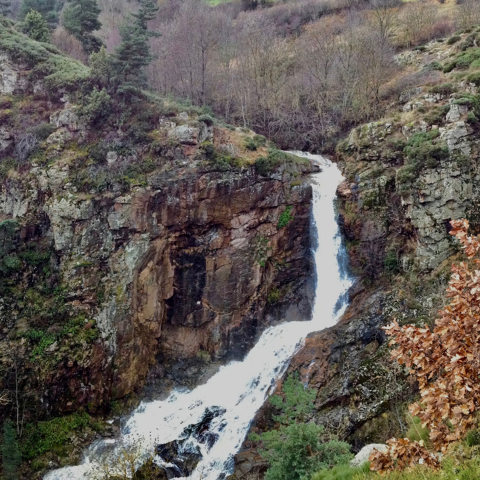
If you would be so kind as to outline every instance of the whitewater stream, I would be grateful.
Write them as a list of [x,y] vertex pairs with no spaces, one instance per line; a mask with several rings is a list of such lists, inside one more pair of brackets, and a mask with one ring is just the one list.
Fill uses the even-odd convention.
[[[254,347],[242,362],[233,362],[223,367],[204,384],[191,391],[175,391],[166,400],[143,402],[123,424],[119,438],[97,441],[86,450],[81,464],[52,471],[44,475],[44,480],[101,480],[105,474],[105,465],[110,465],[110,474],[115,473],[127,456],[132,455],[140,460],[151,458],[158,446],[180,439],[174,455],[188,457],[191,452],[195,452],[200,461],[188,478],[194,480],[221,480],[234,471],[233,457],[239,450],[248,432],[251,421],[266,399],[275,389],[278,380],[285,372],[293,355],[302,345],[307,334],[333,326],[346,308],[346,293],[351,284],[346,269],[346,254],[342,245],[337,223],[334,204],[337,186],[342,180],[342,176],[335,164],[320,156],[294,152],[318,163],[323,171],[312,175],[313,195],[313,221],[317,231],[314,253],[317,279],[315,304],[311,321],[284,323],[267,329]],[[162,452],[162,458],[156,455],[155,460],[160,465],[166,466],[179,477],[183,477],[181,468],[172,463],[172,454]]]

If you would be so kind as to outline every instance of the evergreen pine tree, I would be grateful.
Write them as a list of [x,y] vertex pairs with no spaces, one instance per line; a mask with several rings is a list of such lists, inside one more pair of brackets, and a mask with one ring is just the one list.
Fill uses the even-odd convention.
[[62,23],[66,30],[77,38],[81,42],[86,53],[90,53],[98,51],[103,44],[101,40],[91,33],[100,29],[102,25],[98,18],[101,11],[98,6],[97,0],[71,0],[64,12]]
[[1,447],[3,463],[3,473],[5,480],[19,480],[18,470],[21,462],[21,452],[20,452],[15,428],[10,420],[6,420],[3,425],[2,445]]
[[154,58],[149,43],[150,38],[160,35],[148,30],[148,21],[153,20],[158,9],[151,0],[142,0],[140,9],[137,13],[132,15],[132,21],[124,24],[120,29],[121,37],[121,42],[115,53],[114,62],[117,83],[119,84],[118,93],[131,94],[137,93],[140,88],[145,84],[145,80],[144,67],[148,66]]
[[22,29],[24,33],[34,40],[44,42],[49,42],[50,38],[50,34],[47,22],[46,21],[39,12],[33,10],[28,13],[22,25]]
[[12,14],[11,5],[11,0],[0,0],[0,14],[5,15],[3,16],[7,17]]
[[46,21],[50,29],[53,29],[58,23],[58,9],[57,0],[23,0],[20,6],[19,14],[18,16],[20,21],[24,21],[27,15],[33,10],[39,12]]

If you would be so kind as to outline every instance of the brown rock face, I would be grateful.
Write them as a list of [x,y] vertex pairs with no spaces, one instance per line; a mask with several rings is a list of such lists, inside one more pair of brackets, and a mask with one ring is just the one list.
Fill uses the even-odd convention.
[[[24,190],[20,183],[4,186],[3,198],[16,197],[19,222],[34,223],[42,219],[42,233],[35,241],[49,241],[56,260],[55,271],[65,292],[68,305],[85,316],[86,330],[94,324],[100,338],[77,352],[51,353],[55,360],[45,386],[45,402],[56,411],[73,410],[88,403],[93,406],[124,396],[142,387],[150,367],[155,365],[156,375],[172,381],[195,382],[195,377],[211,360],[220,361],[243,357],[267,324],[285,319],[287,305],[289,319],[307,319],[310,314],[309,280],[312,272],[309,242],[311,188],[303,178],[312,168],[304,164],[287,164],[268,177],[259,176],[253,168],[224,171],[186,167],[182,161],[150,179],[148,187],[132,187],[128,193],[83,195],[59,187],[57,167],[38,168],[35,172],[38,181],[30,191]],[[292,207],[293,218],[285,228],[277,229],[277,223],[287,205]]]

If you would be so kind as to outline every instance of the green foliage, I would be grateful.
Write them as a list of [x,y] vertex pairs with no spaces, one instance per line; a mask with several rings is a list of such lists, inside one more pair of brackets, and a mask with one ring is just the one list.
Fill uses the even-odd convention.
[[461,36],[459,35],[454,35],[448,39],[446,43],[448,44],[446,45],[452,45],[458,42],[461,38]]
[[480,87],[480,72],[475,72],[473,73],[468,75],[467,77],[467,81],[474,84],[478,87]]
[[214,123],[214,119],[211,115],[207,114],[203,114],[198,117],[198,121],[201,122],[205,123],[208,126],[212,126]]
[[315,473],[311,478],[311,480],[353,480],[354,476],[370,474],[370,470],[369,465],[370,465],[367,461],[363,466],[359,467],[351,467],[348,465],[338,465],[331,469],[320,470],[320,471]]
[[464,105],[468,107],[472,110],[474,114],[479,115],[480,115],[480,95],[476,95],[467,93],[462,93],[462,96],[459,98],[454,100],[454,103],[460,105]]
[[95,87],[91,93],[85,97],[84,103],[80,110],[80,115],[86,120],[88,124],[93,126],[102,121],[104,121],[110,116],[112,105],[112,99],[105,89],[99,90]]
[[62,6],[55,0],[23,0],[20,6],[19,14],[18,16],[19,20],[23,21],[32,10],[40,13],[43,18],[48,24],[49,28],[52,29],[58,24],[58,9]]
[[100,11],[96,0],[70,0],[69,4],[64,10],[62,22],[65,29],[80,41],[86,53],[97,52],[103,46],[103,42],[97,37],[93,35],[93,32],[99,30],[102,25],[98,18]]
[[311,413],[313,409],[313,402],[316,397],[316,393],[314,389],[309,388],[305,388],[296,375],[290,375],[284,382],[282,389],[283,396],[276,395],[271,398],[270,402],[274,407],[280,411],[279,415],[274,416],[274,420],[286,425],[298,422],[302,422],[306,420],[307,415]]
[[136,14],[131,15],[132,18],[125,23],[120,29],[121,41],[115,52],[114,59],[114,68],[118,85],[118,93],[123,94],[127,99],[138,94],[141,87],[145,85],[145,79],[144,68],[148,66],[154,58],[148,41],[153,37],[158,36],[156,33],[148,30],[148,21],[154,19],[158,9],[151,0],[141,0],[141,4],[140,8]]
[[291,213],[293,207],[291,206],[287,206],[280,216],[277,226],[277,230],[283,228],[293,219],[293,215]]
[[269,239],[263,236],[257,236],[254,241],[254,251],[255,259],[258,264],[263,267],[265,266],[270,256],[272,249],[269,245]]
[[253,139],[254,138],[248,137],[247,137],[245,141],[245,148],[248,150],[252,151],[256,151],[258,147],[257,146],[257,145]]
[[391,250],[386,255],[384,261],[384,268],[386,272],[390,274],[394,274],[399,272],[399,265],[398,256],[396,252],[397,251]]
[[31,133],[41,141],[42,141],[49,137],[56,129],[56,128],[53,124],[46,122],[42,122],[29,129],[28,128],[28,133]]
[[25,333],[24,337],[32,341],[34,346],[31,352],[31,360],[33,361],[40,357],[44,356],[45,352],[51,345],[55,343],[56,339],[56,335],[47,333],[43,331],[37,330],[32,330]]
[[304,387],[296,376],[290,376],[285,380],[282,391],[284,395],[271,397],[270,403],[280,412],[273,418],[282,425],[279,429],[266,432],[259,435],[251,435],[251,440],[262,441],[263,449],[259,450],[262,457],[268,460],[270,466],[265,475],[265,480],[299,480],[308,478],[316,471],[347,463],[353,456],[350,452],[350,447],[347,443],[334,440],[327,441],[322,443],[324,428],[314,423],[304,423],[308,414],[312,411],[314,400],[316,396],[315,390]]
[[7,274],[14,270],[20,269],[21,263],[15,253],[18,240],[18,235],[20,228],[18,224],[15,220],[7,219],[0,223],[0,273]]
[[290,480],[300,480],[309,477],[314,471],[331,468],[336,465],[347,463],[353,456],[350,452],[350,445],[344,442],[333,440],[321,444],[321,436],[324,431],[323,427],[310,423],[299,423],[283,427],[278,431],[273,431],[262,434],[261,439],[265,450],[260,451],[261,456],[269,461],[270,466],[265,475],[265,480],[282,480],[286,478]]
[[281,296],[280,291],[278,288],[272,288],[269,292],[267,298],[267,302],[272,305],[278,303],[280,299]]
[[409,140],[404,150],[404,152],[410,164],[417,165],[420,169],[425,167],[432,168],[436,167],[439,163],[441,161],[448,158],[449,154],[449,150],[444,142],[438,143],[433,142],[439,135],[439,130],[431,130],[428,132],[419,132],[413,135]]
[[1,448],[3,469],[3,478],[6,480],[17,480],[19,477],[19,469],[21,462],[21,454],[17,437],[17,434],[13,424],[10,420],[6,420],[3,425],[2,444]]
[[255,162],[255,168],[258,173],[263,176],[266,176],[273,172],[278,166],[284,163],[295,161],[295,157],[292,155],[277,149],[271,148],[273,149],[269,149],[267,157],[262,157],[258,158]]
[[20,33],[11,26],[6,26],[0,22],[0,48],[7,53],[15,60],[24,61],[28,67],[33,69],[31,73],[31,78],[43,78],[45,82],[46,87],[53,92],[57,92],[59,88],[77,90],[80,84],[89,78],[89,69],[80,62],[66,56],[55,47],[51,45],[34,41],[27,36]]
[[408,414],[407,420],[409,427],[406,433],[406,437],[410,440],[419,442],[423,441],[426,446],[430,443],[430,438],[429,436],[430,432],[428,428],[422,426],[421,419],[418,417],[412,417]]
[[446,83],[442,84],[433,86],[430,90],[431,93],[435,94],[439,94],[447,96],[455,92],[456,90],[452,83]]
[[27,35],[33,40],[41,42],[50,42],[50,33],[48,27],[47,22],[42,16],[39,12],[32,10],[27,15],[22,25],[22,31]]
[[459,69],[468,69],[473,62],[480,59],[480,48],[469,48],[464,52],[458,55],[451,63],[447,64],[444,68],[444,72],[448,73],[449,72],[456,68]]
[[63,417],[58,417],[51,420],[35,423],[26,424],[21,446],[21,450],[25,459],[32,459],[48,451],[53,451],[56,447],[60,447],[70,442],[70,437],[73,432],[88,425],[91,417],[86,413],[77,413]]
[[6,17],[7,17],[12,13],[12,9],[11,0],[0,0],[0,14]]

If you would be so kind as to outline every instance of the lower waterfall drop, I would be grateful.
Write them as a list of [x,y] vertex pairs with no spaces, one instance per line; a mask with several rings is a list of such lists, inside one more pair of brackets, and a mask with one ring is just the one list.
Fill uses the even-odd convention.
[[323,171],[312,175],[313,195],[313,218],[317,235],[314,255],[317,280],[312,320],[301,322],[287,322],[267,329],[254,347],[242,362],[233,362],[223,367],[204,384],[191,391],[175,391],[164,401],[143,402],[124,423],[119,438],[97,441],[87,449],[81,464],[50,471],[44,476],[44,480],[100,480],[106,475],[102,466],[119,456],[123,450],[134,451],[138,459],[139,465],[156,453],[155,461],[169,472],[169,477],[188,478],[194,480],[222,480],[233,471],[233,459],[243,443],[252,420],[267,398],[275,389],[277,381],[285,372],[292,357],[302,344],[308,334],[334,325],[346,309],[346,294],[352,282],[346,271],[347,257],[341,241],[335,210],[336,189],[343,178],[337,166],[323,157],[299,152],[292,152],[316,162]]

